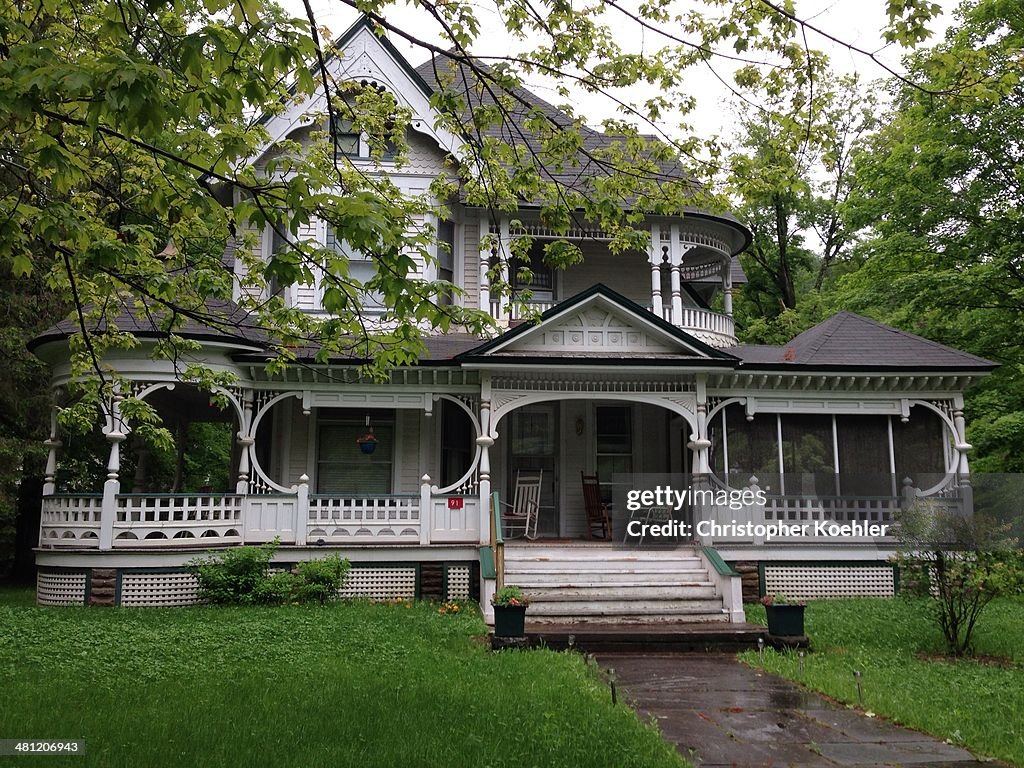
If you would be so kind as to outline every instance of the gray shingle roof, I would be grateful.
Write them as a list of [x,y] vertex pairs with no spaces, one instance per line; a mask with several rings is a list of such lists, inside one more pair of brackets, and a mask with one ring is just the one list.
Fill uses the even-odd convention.
[[993,369],[997,364],[974,355],[956,350],[936,342],[883,324],[848,311],[842,311],[797,336],[783,346],[740,345],[729,350],[743,360],[747,367],[810,367],[863,369],[868,368],[902,368],[910,370]]
[[[503,92],[496,84],[481,88],[479,77],[470,66],[435,56],[416,68],[417,73],[434,92],[442,89],[441,80],[450,76],[455,79],[447,86],[466,101],[470,112],[477,106],[495,106],[504,95],[512,96],[512,103],[509,107],[509,119],[480,129],[480,138],[494,138],[519,147],[539,158],[542,152],[541,142],[538,136],[523,127],[533,111],[541,112],[551,125],[568,129],[574,125],[564,112],[522,87]],[[542,163],[544,177],[569,190],[586,193],[591,187],[593,179],[614,173],[611,161],[600,156],[615,146],[624,146],[623,137],[606,134],[583,125],[579,128],[583,146],[573,162],[556,169]],[[658,161],[654,179],[666,182],[688,182],[697,190],[697,183],[689,179],[680,165],[675,162]],[[724,221],[738,228],[749,240],[749,234],[739,220],[727,212],[713,214],[690,207],[685,213]],[[487,65],[475,62],[481,71],[488,71]],[[466,115],[466,125],[472,125],[471,116]],[[658,141],[655,136],[643,136],[647,140]]]
[[[204,340],[220,339],[239,342],[247,346],[267,346],[267,336],[255,323],[251,316],[232,301],[207,299],[201,309],[197,309],[192,317],[187,317],[174,332],[179,336]],[[141,336],[162,337],[167,335],[160,327],[161,323],[169,318],[168,310],[153,307],[147,314],[127,307],[112,321],[117,330]],[[47,342],[65,339],[80,332],[78,320],[67,319],[46,330],[29,342],[28,346],[31,351]],[[108,325],[100,322],[89,328],[91,333],[104,333]]]

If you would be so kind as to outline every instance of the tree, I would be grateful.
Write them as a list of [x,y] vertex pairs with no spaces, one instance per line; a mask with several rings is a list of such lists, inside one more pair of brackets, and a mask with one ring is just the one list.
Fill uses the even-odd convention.
[[[427,196],[407,197],[384,175],[368,174],[337,155],[331,133],[341,120],[369,136],[377,160],[390,146],[399,165],[405,156],[404,135],[410,116],[384,92],[332,82],[326,62],[332,51],[308,4],[305,19],[295,19],[267,0],[100,0],[71,4],[48,0],[5,2],[0,20],[0,259],[15,276],[44,275],[49,288],[72,304],[82,333],[72,340],[74,373],[93,376],[77,407],[61,412],[66,426],[89,424],[97,401],[113,397],[116,379],[103,363],[105,351],[138,343],[116,323],[124,311],[145,318],[167,333],[155,353],[177,361],[190,345],[176,333],[187,320],[234,332],[240,315],[262,335],[276,365],[288,364],[296,347],[316,344],[320,360],[340,355],[367,362],[376,373],[418,358],[422,328],[485,330],[487,317],[444,301],[452,286],[415,279],[417,261],[428,260],[435,234],[418,222],[437,200],[450,200],[459,182],[473,203],[510,211],[523,199],[541,200],[544,223],[562,233],[581,217],[611,233],[613,250],[636,246],[643,240],[635,225],[647,212],[680,213],[686,205],[717,207],[701,157],[714,148],[690,136],[643,137],[637,124],[659,126],[667,114],[693,105],[686,91],[686,70],[723,55],[767,62],[764,82],[770,91],[779,71],[801,71],[810,55],[800,41],[807,28],[785,4],[735,2],[677,13],[660,4],[629,12],[614,2],[578,10],[563,4],[503,3],[498,12],[508,32],[526,51],[483,61],[469,55],[482,29],[474,3],[415,4],[444,44],[433,44],[391,20],[381,1],[357,4],[379,31],[407,40],[437,57],[439,87],[431,98],[441,123],[464,140],[456,173],[438,177]],[[604,125],[617,138],[596,148],[582,118],[567,108],[564,120],[520,99],[523,77],[540,73],[557,79],[559,94],[574,89],[617,93],[646,82],[658,95],[622,105],[623,118]],[[267,155],[268,135],[260,119],[318,91],[327,94],[311,149],[284,139]],[[313,217],[324,220],[354,249],[372,257],[378,269],[365,283],[351,276],[346,256],[297,235]],[[261,288],[319,281],[330,319],[309,317]],[[918,0],[891,9],[891,39],[913,43],[937,6]],[[232,278],[220,261],[229,239],[250,268],[242,315],[215,311],[231,296]],[[371,333],[359,309],[367,292],[381,296],[394,322],[385,333]],[[598,180],[584,189],[566,188],[553,170],[578,166],[582,158],[602,169]],[[624,22],[655,32],[660,44],[639,54],[618,44]],[[251,254],[256,231],[270,227],[285,245],[264,262]],[[580,258],[579,248],[562,240],[545,249],[555,267]],[[155,413],[129,398],[122,410],[140,426],[155,424]],[[226,380],[210,371],[182,365],[182,375],[206,386]]]
[[928,89],[924,91],[897,82],[892,84],[893,107],[879,131],[855,157],[854,168],[859,185],[850,204],[855,226],[870,227],[872,234],[858,251],[859,268],[840,282],[841,301],[901,327],[1001,363],[1000,369],[972,391],[967,403],[969,438],[978,451],[971,468],[989,471],[1020,472],[1024,467],[1024,268],[1020,255],[1024,249],[1024,198],[1020,170],[1024,165],[1024,87],[1020,74],[1020,52],[1024,39],[1024,16],[1018,3],[992,0],[965,3],[943,43],[909,57],[909,74]]
[[973,632],[984,609],[997,597],[1018,594],[1024,589],[1024,553],[1017,549],[1017,542],[1007,536],[1009,525],[996,523],[982,514],[967,515],[927,502],[920,502],[896,515],[901,551],[895,560],[900,570],[901,589],[929,600],[950,654],[960,656],[971,653]]
[[[18,279],[0,266],[0,357],[4,362],[0,370],[0,578],[5,577],[15,564],[15,554],[21,547],[16,546],[16,524],[20,508],[33,509],[38,515],[38,506],[24,499],[41,481],[45,449],[43,443],[49,432],[50,395],[40,384],[47,376],[46,365],[27,351],[26,344],[37,333],[56,322],[66,314],[68,307],[61,299],[46,290],[40,275]],[[37,530],[37,525],[25,524],[24,529]]]
[[737,213],[753,232],[752,244],[742,258],[748,279],[736,312],[746,340],[767,343],[784,341],[823,318],[817,301],[806,312],[800,303],[821,292],[830,271],[845,255],[855,235],[846,221],[845,206],[855,183],[850,167],[852,151],[866,138],[873,124],[874,97],[854,77],[834,78],[828,74],[827,59],[820,56],[808,58],[808,66],[792,78],[780,80],[777,92],[771,93],[768,107],[746,104],[741,107],[737,136],[738,150],[730,156],[727,187],[738,200]]

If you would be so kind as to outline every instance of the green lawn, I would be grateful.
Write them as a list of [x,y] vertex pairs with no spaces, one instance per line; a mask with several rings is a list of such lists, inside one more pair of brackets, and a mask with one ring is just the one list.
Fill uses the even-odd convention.
[[612,705],[608,689],[579,655],[546,651],[490,653],[479,639],[485,630],[477,612],[441,616],[431,604],[397,605],[341,604],[326,607],[141,609],[37,608],[26,592],[0,592],[0,738],[85,738],[86,758],[16,758],[19,766],[260,766],[314,768],[318,766],[475,766],[685,766],[685,762],[627,707]]
[[[797,654],[766,651],[760,660],[756,652],[744,654],[745,660],[840,700],[946,739],[980,754],[993,756],[1024,766],[1024,598],[995,601],[982,615],[974,638],[978,654],[1000,658],[956,661],[935,658],[944,651],[940,632],[930,621],[924,600],[868,599],[811,602],[806,611],[806,629],[813,642],[813,652],[806,656],[802,674]],[[763,607],[747,606],[749,621],[765,623]],[[859,704],[854,671],[862,672],[863,704]]]

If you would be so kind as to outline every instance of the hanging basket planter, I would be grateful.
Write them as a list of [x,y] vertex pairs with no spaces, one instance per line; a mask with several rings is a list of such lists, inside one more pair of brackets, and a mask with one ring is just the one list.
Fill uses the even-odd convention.
[[356,439],[356,442],[361,452],[366,455],[373,454],[379,441],[374,434],[372,428],[369,428],[366,434]]

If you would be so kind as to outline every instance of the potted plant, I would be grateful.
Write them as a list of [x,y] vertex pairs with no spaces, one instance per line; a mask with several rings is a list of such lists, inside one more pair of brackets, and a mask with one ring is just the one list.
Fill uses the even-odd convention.
[[491,601],[494,611],[494,633],[496,637],[525,637],[525,614],[528,604],[528,600],[523,593],[521,587],[514,585],[507,585],[496,591]]
[[804,611],[806,606],[802,603],[790,602],[783,593],[768,594],[761,598],[761,602],[765,607],[768,625],[768,630],[770,635],[783,637],[804,636]]

